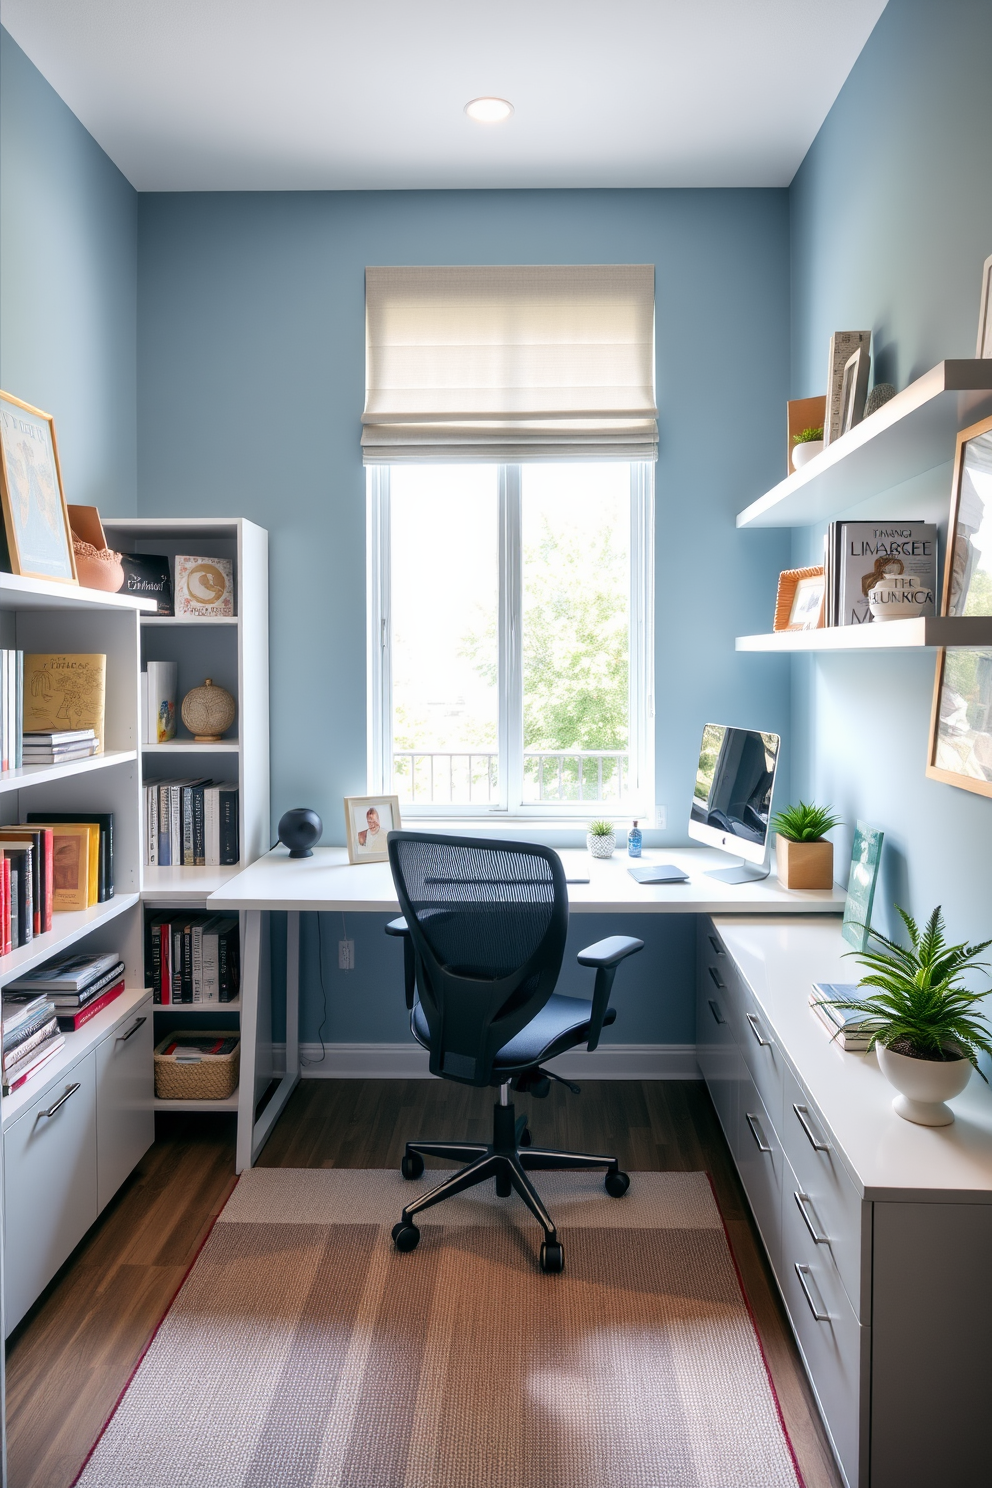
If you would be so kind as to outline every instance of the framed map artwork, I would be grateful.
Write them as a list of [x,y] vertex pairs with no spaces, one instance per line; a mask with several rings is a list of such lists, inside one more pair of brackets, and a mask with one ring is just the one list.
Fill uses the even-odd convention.
[[0,493],[11,571],[18,575],[71,584],[78,583],[72,541],[62,483],[53,417],[4,392],[0,392]]

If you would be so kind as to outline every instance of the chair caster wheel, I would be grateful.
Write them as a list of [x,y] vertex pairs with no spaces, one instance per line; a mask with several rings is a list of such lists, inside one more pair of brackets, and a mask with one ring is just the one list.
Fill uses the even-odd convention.
[[615,1198],[620,1198],[626,1193],[630,1185],[629,1175],[622,1171],[608,1172],[605,1178],[605,1187],[608,1194]]
[[549,1274],[560,1274],[564,1269],[564,1258],[562,1245],[556,1241],[547,1241],[541,1244],[540,1257],[540,1265],[543,1272]]
[[414,1180],[422,1176],[424,1169],[424,1161],[421,1154],[414,1152],[407,1152],[401,1160],[401,1172],[404,1179]]
[[402,1220],[393,1227],[392,1238],[396,1249],[402,1252],[409,1252],[415,1249],[420,1239],[420,1231],[415,1225]]
[[527,1127],[525,1127],[519,1137],[517,1146],[522,1147],[530,1147],[532,1144],[532,1135]]

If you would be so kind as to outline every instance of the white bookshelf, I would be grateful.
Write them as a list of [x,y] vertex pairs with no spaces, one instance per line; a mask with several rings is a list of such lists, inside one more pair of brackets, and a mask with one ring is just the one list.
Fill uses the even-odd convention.
[[807,631],[788,631],[737,637],[736,650],[742,652],[800,653],[884,650],[916,650],[943,647],[966,648],[992,648],[992,617],[919,617],[880,623],[829,627]]

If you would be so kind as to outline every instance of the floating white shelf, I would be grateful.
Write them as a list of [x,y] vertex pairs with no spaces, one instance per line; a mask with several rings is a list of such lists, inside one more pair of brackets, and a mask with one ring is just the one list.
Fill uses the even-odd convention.
[[911,649],[946,647],[992,648],[992,617],[920,617],[911,619],[860,625],[830,627],[806,631],[791,631],[745,636],[736,638],[736,650],[751,652],[806,652]]
[[28,787],[71,778],[124,763],[136,761],[137,755],[136,750],[123,751],[111,751],[86,759],[51,765],[24,766],[0,773],[0,793],[23,790]]
[[153,1098],[153,1109],[158,1112],[215,1112],[236,1113],[238,1109],[239,1094],[237,1086],[231,1096],[223,1100],[174,1100]]
[[128,595],[107,593],[79,586],[60,584],[50,580],[28,578],[0,572],[0,609],[21,611],[66,609],[151,611],[155,602]]
[[146,903],[181,906],[199,903],[218,890],[231,878],[240,872],[243,864],[224,866],[180,868],[146,866],[143,871],[143,884],[141,898]]
[[176,616],[168,616],[153,614],[142,616],[141,622],[143,626],[155,627],[178,626],[198,626],[202,627],[237,626],[238,616],[199,617],[182,615]]
[[239,753],[239,740],[224,739],[216,743],[199,742],[192,739],[174,739],[165,743],[142,744],[142,752],[147,755],[164,754],[168,753],[182,755],[194,753],[213,754],[220,752]]
[[0,985],[7,984],[48,959],[137,904],[139,895],[132,894],[117,894],[109,900],[81,911],[72,911],[53,914],[53,927],[51,931],[35,937],[25,945],[14,949],[9,955],[0,959]]
[[738,528],[806,526],[828,519],[885,490],[953,458],[956,432],[992,412],[992,358],[977,360],[948,360],[937,365],[800,469],[750,504],[737,518]]

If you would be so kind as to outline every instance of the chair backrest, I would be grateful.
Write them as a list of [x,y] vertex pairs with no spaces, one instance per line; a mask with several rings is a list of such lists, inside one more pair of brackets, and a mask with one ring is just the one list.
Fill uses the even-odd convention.
[[540,845],[393,830],[388,837],[389,860],[400,905],[415,950],[418,992],[430,1033],[430,1072],[477,1087],[491,1084],[494,1056],[545,1006],[555,986],[561,966],[568,924],[568,901],[564,869],[556,852]]

